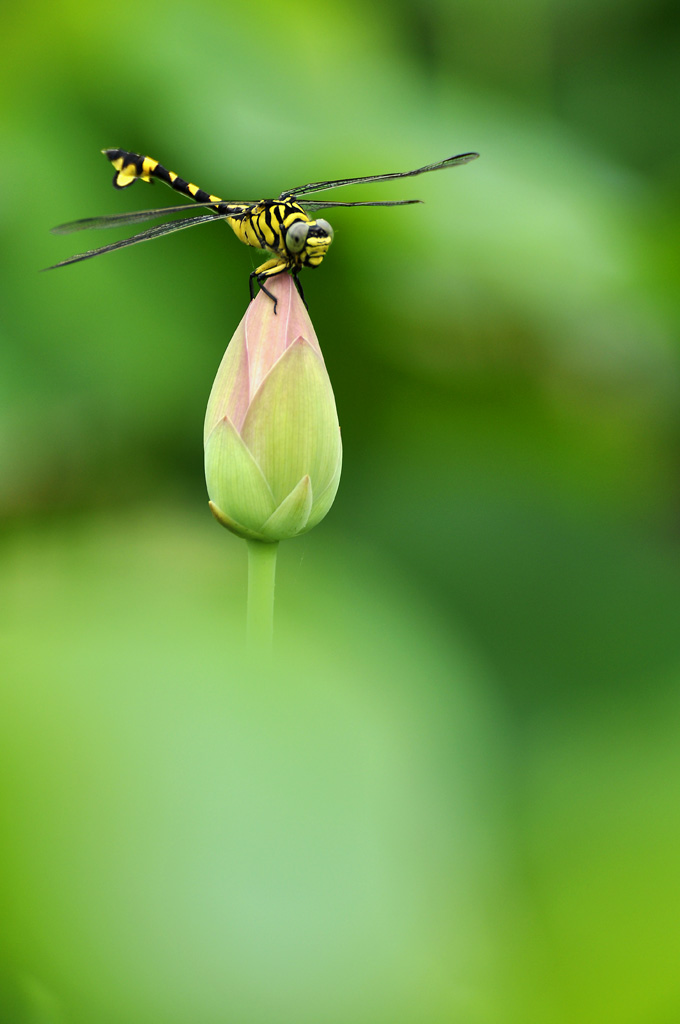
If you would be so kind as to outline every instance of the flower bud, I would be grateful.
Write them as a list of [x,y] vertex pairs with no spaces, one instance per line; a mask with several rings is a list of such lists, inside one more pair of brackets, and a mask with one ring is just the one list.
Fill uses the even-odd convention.
[[329,511],[338,488],[342,454],[339,425],[333,392],[318,342],[308,314],[289,274],[281,274],[266,283],[278,301],[275,314],[273,300],[261,290],[239,325],[220,364],[208,402],[204,432],[206,480],[212,512],[222,524],[243,538],[273,542],[302,534],[317,524]]

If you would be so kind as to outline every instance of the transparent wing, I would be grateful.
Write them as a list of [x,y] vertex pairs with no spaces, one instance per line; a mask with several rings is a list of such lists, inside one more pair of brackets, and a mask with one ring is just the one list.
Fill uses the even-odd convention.
[[94,257],[98,255],[141,242],[203,223],[220,219],[216,214],[204,214],[199,216],[183,219],[154,227],[129,238],[77,255],[44,269],[53,269]]
[[[106,216],[81,219],[53,227],[50,232],[57,234],[65,234],[88,229],[111,228],[129,224],[140,223],[181,212],[194,211],[198,208],[211,206],[215,203],[192,203],[192,204],[163,208],[155,210],[139,211]],[[231,204],[227,203],[222,204],[224,212],[214,212],[211,216],[217,218],[232,214],[238,214],[257,205],[256,203],[244,202]]]
[[305,211],[314,212],[335,207],[352,207],[375,206],[393,206],[415,204],[419,204],[423,202],[422,200],[385,201],[365,202],[344,202],[322,201],[314,201],[303,199],[298,203]]
[[479,157],[479,153],[463,153],[446,159],[411,171],[368,176],[330,181],[312,183],[304,185],[285,191],[279,197],[280,201],[290,198],[296,199],[300,196],[315,192],[348,185],[380,181],[387,181],[416,176],[433,171],[467,163]]

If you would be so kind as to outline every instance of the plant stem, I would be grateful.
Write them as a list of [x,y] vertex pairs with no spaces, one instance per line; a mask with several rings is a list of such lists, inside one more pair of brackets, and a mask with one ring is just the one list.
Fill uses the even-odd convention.
[[248,556],[248,580],[247,625],[246,631],[247,647],[251,655],[266,655],[271,651],[273,631],[273,621],[275,578],[278,543],[267,543],[255,540],[247,540]]

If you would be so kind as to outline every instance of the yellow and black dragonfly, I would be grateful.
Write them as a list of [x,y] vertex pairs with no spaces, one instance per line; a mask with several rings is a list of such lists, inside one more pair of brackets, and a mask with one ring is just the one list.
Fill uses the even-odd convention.
[[81,261],[111,251],[214,220],[226,220],[238,238],[247,245],[264,250],[272,256],[250,274],[250,294],[252,300],[255,281],[276,303],[276,299],[266,287],[267,279],[289,270],[303,299],[298,273],[305,267],[315,268],[320,265],[333,239],[333,228],[324,218],[312,219],[309,215],[332,207],[395,206],[422,202],[418,200],[347,202],[308,200],[306,196],[322,191],[349,185],[396,180],[467,163],[479,157],[475,152],[461,154],[409,171],[310,183],[284,191],[276,200],[232,202],[206,192],[159,164],[155,159],[119,149],[104,149],[104,153],[115,169],[113,186],[121,190],[140,180],[152,183],[154,179],[161,180],[177,192],[195,201],[190,205],[81,219],[52,228],[56,234],[69,233],[86,229],[109,228],[139,223],[204,206],[205,212],[197,216],[184,218],[150,228],[129,238],[76,255],[45,269],[52,269]]

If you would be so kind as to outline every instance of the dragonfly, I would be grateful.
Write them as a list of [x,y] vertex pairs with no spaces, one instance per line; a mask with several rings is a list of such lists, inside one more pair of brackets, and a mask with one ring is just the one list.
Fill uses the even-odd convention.
[[313,217],[317,212],[337,207],[397,206],[423,202],[417,199],[353,202],[329,201],[306,198],[323,191],[347,186],[407,178],[468,163],[480,155],[475,152],[464,153],[408,171],[309,183],[282,192],[277,199],[253,201],[226,201],[185,180],[152,158],[120,149],[104,149],[103,153],[114,168],[113,186],[118,190],[127,188],[139,180],[152,184],[154,179],[162,181],[180,194],[193,200],[192,204],[81,219],[54,227],[52,233],[65,234],[83,230],[113,228],[141,223],[201,208],[203,213],[157,225],[125,239],[72,256],[46,269],[55,269],[181,230],[217,220],[225,220],[242,243],[269,253],[269,258],[251,273],[249,279],[250,296],[253,300],[255,282],[273,300],[276,313],[276,297],[265,287],[268,279],[289,271],[304,302],[304,294],[297,276],[303,268],[316,268],[321,264],[333,240],[333,229],[326,219]]

